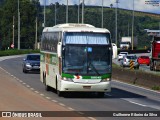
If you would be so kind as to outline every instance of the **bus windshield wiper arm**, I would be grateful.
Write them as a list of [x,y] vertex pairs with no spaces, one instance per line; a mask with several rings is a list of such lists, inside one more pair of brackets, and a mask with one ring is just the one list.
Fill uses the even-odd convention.
[[92,63],[90,60],[87,70],[88,69],[90,65],[91,65],[94,70],[99,77],[100,75],[98,71]]

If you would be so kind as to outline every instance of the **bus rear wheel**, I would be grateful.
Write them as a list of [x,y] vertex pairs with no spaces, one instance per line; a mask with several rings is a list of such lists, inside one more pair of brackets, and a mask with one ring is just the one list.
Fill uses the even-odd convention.
[[46,84],[46,78],[47,77],[43,76],[43,81],[45,86],[45,90],[48,91],[50,91],[51,88],[49,88],[51,87]]
[[47,85],[45,83],[45,89],[46,91],[50,91],[51,88]]

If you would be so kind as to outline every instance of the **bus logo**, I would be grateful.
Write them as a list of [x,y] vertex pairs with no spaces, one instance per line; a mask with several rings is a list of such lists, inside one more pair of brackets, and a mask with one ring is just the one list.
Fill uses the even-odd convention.
[[73,77],[76,79],[82,79],[82,76],[77,75]]

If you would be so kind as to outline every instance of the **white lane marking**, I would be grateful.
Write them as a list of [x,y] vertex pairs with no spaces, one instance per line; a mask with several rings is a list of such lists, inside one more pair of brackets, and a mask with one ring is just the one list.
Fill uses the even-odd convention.
[[65,104],[61,103],[59,103],[59,105],[63,106],[67,106]]
[[10,74],[12,78],[13,77],[14,79],[14,75]]
[[96,120],[96,119],[92,117],[87,117],[92,120]]
[[50,97],[46,97],[46,99],[52,99]]
[[27,85],[25,86],[29,88],[31,86]]
[[68,107],[69,110],[73,111],[76,110],[70,107]]
[[44,96],[44,94],[39,94],[42,96]]
[[22,83],[24,81],[20,80],[18,81]]
[[147,106],[136,102],[130,101],[128,102],[141,106],[145,107]]
[[52,100],[52,102],[58,102],[56,100]]
[[153,92],[158,93],[160,94],[160,92],[152,90],[138,86],[126,83],[119,81],[115,80],[111,80],[118,83],[120,83],[125,84],[130,86],[139,88]]
[[22,84],[26,85],[27,84],[23,82]]
[[33,88],[29,88],[33,91],[35,89]]
[[10,73],[6,71],[7,75],[8,74]]
[[40,92],[37,91],[33,91],[38,94]]

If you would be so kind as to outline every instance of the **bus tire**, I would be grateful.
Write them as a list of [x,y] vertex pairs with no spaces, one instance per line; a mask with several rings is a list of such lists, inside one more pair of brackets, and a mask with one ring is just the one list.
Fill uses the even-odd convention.
[[105,94],[104,92],[98,92],[97,95],[99,98],[103,98]]
[[57,76],[56,79],[56,91],[58,96],[61,97],[62,96],[62,92],[58,90],[58,85]]
[[50,91],[50,87],[49,86],[45,84],[45,89],[46,91]]
[[62,92],[58,90],[57,89],[57,94],[60,98],[62,96]]
[[45,86],[45,90],[48,91],[50,91],[50,87],[46,84],[46,78],[47,77],[43,76],[43,81]]

